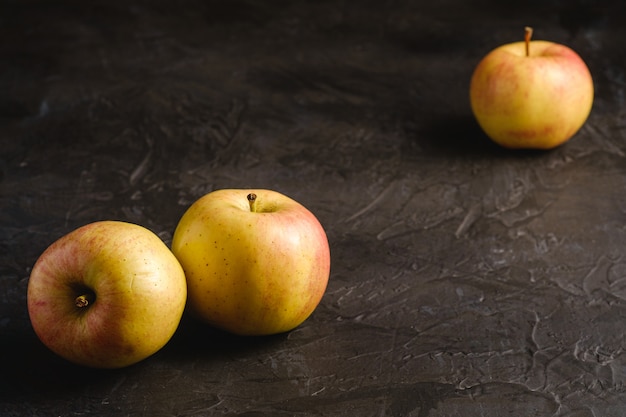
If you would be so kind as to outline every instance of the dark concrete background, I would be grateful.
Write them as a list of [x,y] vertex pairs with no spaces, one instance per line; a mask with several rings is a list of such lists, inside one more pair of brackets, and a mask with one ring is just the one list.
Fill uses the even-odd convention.
[[[434,2],[388,1],[28,1],[0,1],[0,416],[420,416],[496,416],[622,417],[625,413],[626,227],[626,52],[623,6],[619,1]],[[288,194],[315,212],[327,231],[332,251],[332,273],[327,293],[312,317],[291,333],[265,338],[239,338],[218,332],[186,317],[169,345],[154,356],[128,369],[99,371],[72,366],[43,348],[31,330],[26,309],[26,289],[30,269],[41,252],[57,238],[82,224],[107,218],[144,224],[169,244],[178,219],[194,200],[215,188],[266,187]],[[535,27],[535,38],[568,44],[585,59],[594,77],[596,96],[590,120],[568,144],[549,152],[512,152],[493,145],[476,126],[469,107],[468,92],[470,74],[481,57],[498,45],[522,39],[525,24]]]

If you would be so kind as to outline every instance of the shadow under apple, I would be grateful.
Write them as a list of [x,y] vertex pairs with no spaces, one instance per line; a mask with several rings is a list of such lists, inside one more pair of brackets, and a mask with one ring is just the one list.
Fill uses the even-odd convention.
[[39,401],[43,403],[52,399],[68,398],[81,395],[86,385],[96,382],[106,384],[119,377],[120,370],[105,370],[88,368],[73,364],[55,354],[42,344],[34,333],[5,336],[0,343],[0,397],[0,404],[7,400],[16,403],[20,400],[26,401],[33,406]]
[[166,361],[204,361],[256,354],[260,351],[274,347],[287,339],[289,333],[263,336],[241,336],[218,329],[185,313],[182,319],[178,329],[168,344],[155,355]]
[[527,149],[509,149],[501,146],[492,141],[483,131],[471,113],[465,114],[435,115],[429,119],[429,123],[418,126],[412,126],[407,129],[414,146],[434,156],[441,157],[464,158],[462,157],[497,159],[536,157],[550,151]]

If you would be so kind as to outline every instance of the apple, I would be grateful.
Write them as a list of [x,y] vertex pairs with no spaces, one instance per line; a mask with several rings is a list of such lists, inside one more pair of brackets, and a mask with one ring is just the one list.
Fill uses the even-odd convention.
[[594,95],[594,88],[590,71],[579,55],[567,46],[543,40],[531,41],[532,29],[527,27],[525,40],[500,46],[490,52],[479,62],[472,75],[470,86],[470,96],[471,108],[479,125],[492,140],[503,147],[518,149],[550,149],[565,143],[583,126],[591,111]]
[[28,310],[33,329],[44,345],[63,358],[80,365],[97,368],[120,368],[139,362],[161,349],[172,337],[180,322],[186,303],[186,280],[181,266],[165,243],[151,231],[139,225],[116,221],[101,221],[85,225],[63,236],[53,243],[40,255],[31,272],[27,290]]
[[188,284],[188,307],[191,314],[215,327],[240,335],[268,335],[286,332],[298,326],[310,316],[320,302],[327,286],[330,270],[330,252],[326,233],[317,218],[304,206],[283,194],[270,190],[221,189],[209,193],[194,202],[181,217],[173,235],[172,250],[184,269]]

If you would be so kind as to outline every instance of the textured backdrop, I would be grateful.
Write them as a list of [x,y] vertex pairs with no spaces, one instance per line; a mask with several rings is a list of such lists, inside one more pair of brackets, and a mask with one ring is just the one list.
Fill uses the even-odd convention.
[[[434,2],[388,1],[32,1],[0,2],[0,414],[4,416],[286,416],[488,416],[622,417],[626,412],[626,343],[623,328],[626,317],[626,73],[626,33],[621,2],[553,1],[515,3],[451,0]],[[40,345],[29,324],[25,296],[30,269],[41,252],[62,234],[94,220],[115,219],[143,224],[169,244],[178,219],[194,200],[217,188],[269,187],[295,198],[316,214],[329,234],[333,266],[328,291],[312,318],[288,334],[264,338],[236,338],[185,318],[173,340],[162,351],[136,366],[116,371],[95,371],[69,365]],[[468,95],[470,73],[483,55],[499,44],[521,40],[525,24],[535,27],[535,38],[568,44],[585,59],[594,77],[596,97],[589,121],[568,144],[549,152],[513,152],[496,147],[483,135],[471,116]]]

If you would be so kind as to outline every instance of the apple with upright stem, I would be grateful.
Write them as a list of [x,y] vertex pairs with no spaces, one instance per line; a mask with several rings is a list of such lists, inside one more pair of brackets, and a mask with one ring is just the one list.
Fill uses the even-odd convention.
[[594,87],[589,69],[580,56],[567,46],[543,40],[531,40],[532,28],[526,27],[524,41],[505,44],[493,50],[482,59],[474,70],[470,84],[470,102],[472,111],[479,125],[492,140],[501,146],[514,149],[549,149],[557,147],[572,138],[581,128],[590,114],[594,96]]
[[179,325],[186,303],[186,280],[181,266],[164,242],[151,231],[139,225],[115,221],[101,221],[85,225],[63,236],[49,246],[36,261],[29,278],[27,293],[28,310],[33,329],[43,344],[62,357],[77,364],[97,368],[120,368],[139,362],[161,349],[170,339]]
[[283,194],[270,190],[223,189],[211,192],[194,202],[182,216],[173,235],[172,250],[184,268],[188,283],[188,308],[192,314],[213,326],[240,335],[266,335],[286,332],[296,327],[306,320],[319,304],[327,286],[330,270],[330,252],[327,236],[318,219],[304,206]]

